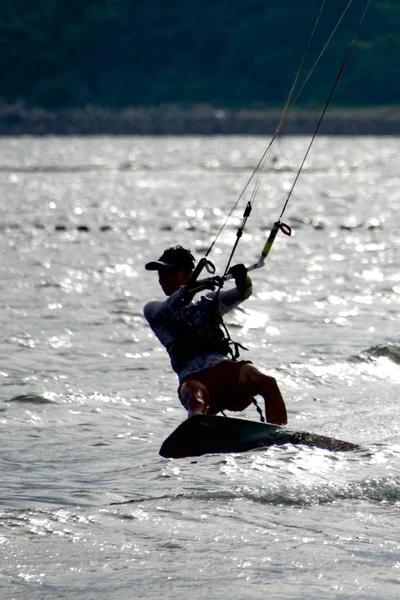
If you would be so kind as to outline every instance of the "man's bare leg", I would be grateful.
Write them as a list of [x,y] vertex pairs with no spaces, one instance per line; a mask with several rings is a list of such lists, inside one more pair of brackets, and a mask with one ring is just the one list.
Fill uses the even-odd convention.
[[188,418],[189,418],[197,414],[206,414],[208,407],[208,390],[203,384],[195,380],[187,380],[182,385],[179,393],[181,401],[188,411]]
[[265,405],[265,413],[267,422],[278,425],[283,425],[287,424],[287,413],[285,403],[275,378],[262,373],[251,364],[244,364],[241,369],[239,381],[239,387],[244,386],[251,396],[260,395],[263,397]]

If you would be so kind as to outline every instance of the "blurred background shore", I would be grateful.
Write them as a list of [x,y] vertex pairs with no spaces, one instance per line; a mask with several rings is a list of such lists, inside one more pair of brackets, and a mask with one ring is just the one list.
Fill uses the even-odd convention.
[[[207,105],[197,105],[189,108],[172,105],[157,107],[134,107],[121,110],[91,107],[57,110],[49,110],[42,108],[26,108],[23,103],[19,102],[14,104],[0,103],[0,136],[29,135],[272,135],[278,125],[281,113],[277,110],[267,110],[260,108],[250,108],[239,110],[217,108]],[[379,108],[345,109],[341,110],[333,109],[326,113],[320,129],[322,135],[400,135],[400,108],[384,106]],[[297,110],[289,114],[281,131],[283,135],[308,135],[314,132],[321,114],[321,110]]]

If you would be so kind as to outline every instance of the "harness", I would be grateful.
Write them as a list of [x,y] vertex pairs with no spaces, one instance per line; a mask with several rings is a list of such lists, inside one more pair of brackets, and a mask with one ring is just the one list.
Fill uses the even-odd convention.
[[170,317],[173,332],[174,340],[167,348],[174,371],[179,374],[188,362],[197,356],[215,353],[230,357],[233,361],[239,357],[239,347],[244,348],[240,344],[233,342],[226,327],[223,322],[222,318],[217,311],[216,297],[210,298],[203,296],[196,302],[185,306]]

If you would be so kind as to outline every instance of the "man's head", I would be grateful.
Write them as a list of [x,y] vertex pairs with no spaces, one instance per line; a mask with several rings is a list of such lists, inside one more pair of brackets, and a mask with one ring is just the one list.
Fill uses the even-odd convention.
[[165,250],[161,257],[156,261],[149,262],[145,266],[145,270],[157,270],[159,275],[159,282],[165,294],[168,296],[176,291],[189,280],[191,274],[194,268],[195,260],[190,250],[185,249],[179,245]]

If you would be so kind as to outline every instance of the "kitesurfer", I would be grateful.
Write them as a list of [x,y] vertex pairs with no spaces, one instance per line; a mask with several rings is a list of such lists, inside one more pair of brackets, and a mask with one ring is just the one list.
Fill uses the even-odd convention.
[[191,284],[190,280],[196,262],[191,252],[179,245],[165,250],[160,258],[145,265],[146,270],[158,271],[159,283],[167,299],[163,301],[151,301],[144,306],[144,315],[156,336],[168,352],[172,367],[179,377],[178,397],[188,412],[188,417],[198,414],[216,414],[222,410],[242,411],[252,403],[254,396],[259,395],[264,398],[266,419],[270,424],[283,425],[287,423],[287,415],[284,401],[275,378],[261,373],[250,361],[236,360],[231,348],[235,345],[224,330],[222,324],[223,315],[235,308],[252,294],[252,283],[245,266],[240,264],[233,267],[229,271],[235,282],[235,287],[225,290],[209,291],[216,288],[216,278],[205,279],[203,289],[209,289],[206,294],[194,300],[200,286]]

